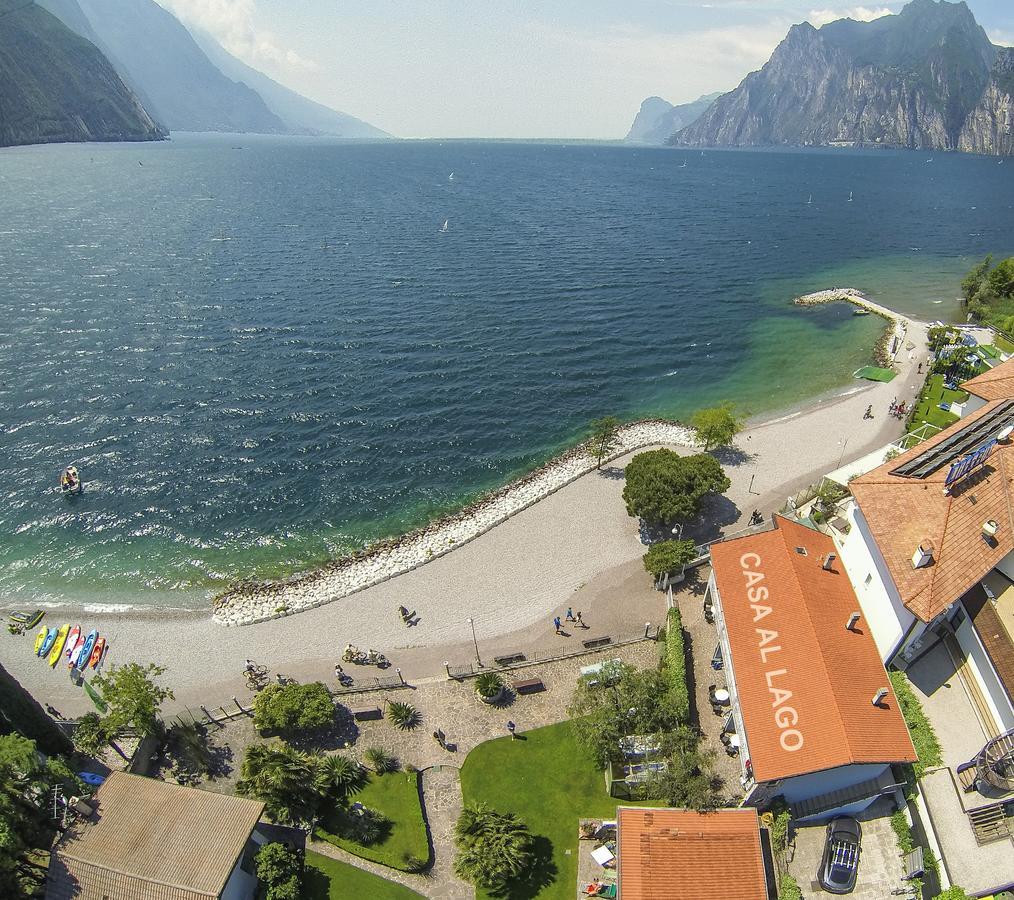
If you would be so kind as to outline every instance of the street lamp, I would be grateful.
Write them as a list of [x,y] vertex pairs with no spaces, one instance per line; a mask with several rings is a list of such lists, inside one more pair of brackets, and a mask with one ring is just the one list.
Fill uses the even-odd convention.
[[477,666],[483,669],[478,647],[473,619],[470,616],[467,620],[469,625],[470,625]]
[[848,440],[848,436],[845,436],[837,467],[835,468],[840,468],[844,455]]
[[684,523],[679,523],[672,528],[671,532],[675,537],[678,540],[682,539],[682,535],[684,526]]

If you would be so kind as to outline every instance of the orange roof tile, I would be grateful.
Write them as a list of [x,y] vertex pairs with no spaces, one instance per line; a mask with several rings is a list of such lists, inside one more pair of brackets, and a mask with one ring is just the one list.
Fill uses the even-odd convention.
[[[821,563],[835,549],[830,537],[778,516],[773,530],[712,544],[711,558],[732,658],[729,665],[734,677],[754,775],[758,781],[770,781],[855,763],[898,763],[915,761],[915,751],[875,643],[863,616],[851,631],[845,628],[851,614],[862,609],[840,561],[825,570]],[[883,687],[889,692],[879,706],[872,705],[873,696]]]
[[963,383],[962,387],[976,396],[989,401],[1012,398],[1014,394],[1014,357]]
[[768,895],[757,811],[753,809],[725,809],[706,814],[687,810],[619,807],[617,814],[618,838],[618,883],[621,900],[767,900]]
[[[1014,520],[1011,501],[1014,488],[1014,444],[998,444],[982,467],[943,493],[950,466],[945,465],[922,479],[893,474],[898,467],[944,441],[955,432],[992,413],[1000,401],[993,401],[939,434],[850,482],[850,489],[884,559],[904,605],[923,622],[931,622],[1014,549]],[[911,561],[920,543],[933,543],[933,562],[917,570]],[[982,525],[989,519],[1001,524],[992,545],[982,540]]]

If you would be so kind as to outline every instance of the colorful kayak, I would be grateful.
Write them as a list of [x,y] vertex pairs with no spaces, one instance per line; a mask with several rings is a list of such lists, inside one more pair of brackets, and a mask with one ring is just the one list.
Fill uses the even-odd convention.
[[65,654],[68,659],[70,658],[79,641],[81,633],[81,627],[75,624],[68,635],[65,646]]
[[40,630],[35,640],[34,651],[37,656],[40,655],[40,651],[45,640],[48,634],[49,630],[45,625]]
[[78,639],[76,645],[71,652],[68,658],[70,668],[78,667],[83,668],[87,658],[83,656],[83,650],[86,638],[82,634]]
[[44,657],[47,655],[56,639],[58,630],[55,626],[48,629],[47,634],[40,648],[37,652],[40,657]]
[[[95,645],[98,638],[98,632],[94,628],[87,636],[79,658],[80,661],[85,661],[89,660]],[[80,668],[84,668],[84,662],[81,662]]]
[[[106,647],[106,640],[104,637],[100,637],[97,641],[93,650],[88,664],[93,668],[95,668],[101,660]],[[82,664],[81,669],[86,668]]]
[[55,667],[60,658],[68,634],[70,630],[70,624],[65,624],[59,628],[48,658],[48,663],[51,667]]

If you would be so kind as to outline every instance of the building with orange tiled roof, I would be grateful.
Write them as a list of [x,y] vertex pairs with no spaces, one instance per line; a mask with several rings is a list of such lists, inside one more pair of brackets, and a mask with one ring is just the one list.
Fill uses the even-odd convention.
[[767,900],[776,896],[773,868],[756,809],[724,809],[709,813],[678,809],[619,807],[617,811],[617,871],[619,895],[623,900]]
[[915,761],[915,751],[878,650],[831,537],[777,516],[774,529],[716,543],[711,546],[712,573],[707,592],[714,606],[721,658],[731,702],[730,728],[734,729],[750,805],[763,806],[780,794],[791,804],[797,819],[823,817],[846,810],[852,814],[866,807],[896,781],[891,766]]
[[905,669],[940,641],[951,642],[951,655],[972,660],[988,734],[1014,730],[1014,617],[1003,614],[1001,607],[1014,606],[1014,360],[1009,360],[963,384],[981,402],[964,404],[964,417],[947,429],[852,480],[848,485],[854,499],[845,512],[846,527],[838,540],[839,550],[884,661]]

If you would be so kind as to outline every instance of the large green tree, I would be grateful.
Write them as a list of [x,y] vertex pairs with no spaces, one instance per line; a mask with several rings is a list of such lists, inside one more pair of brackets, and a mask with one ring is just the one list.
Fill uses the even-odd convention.
[[707,496],[724,492],[731,484],[719,462],[708,454],[684,455],[665,448],[638,453],[626,467],[623,496],[629,516],[639,516],[652,526],[662,526],[690,519],[698,512],[702,501]]
[[574,722],[575,734],[599,767],[605,769],[609,763],[620,760],[620,739],[632,735],[654,735],[668,731],[681,724],[678,702],[663,674],[657,670],[636,670],[625,664],[608,663],[592,678],[586,677],[579,680],[568,711]]
[[276,842],[270,842],[261,847],[255,858],[257,876],[266,889],[264,900],[300,900],[300,862],[296,852],[283,844]]
[[108,712],[103,721],[104,730],[111,738],[129,726],[135,729],[142,735],[152,735],[161,730],[159,711],[162,703],[168,699],[174,699],[173,692],[159,684],[157,680],[167,670],[152,663],[145,666],[135,663],[130,663],[122,666],[112,666],[108,673],[95,676],[92,683],[100,692],[108,707]]
[[693,540],[667,540],[657,542],[651,545],[643,557],[643,562],[646,570],[657,578],[667,574],[681,570],[696,558],[696,547]]
[[33,851],[48,850],[53,838],[53,824],[50,811],[52,790],[59,785],[65,797],[80,793],[83,787],[60,756],[43,757],[37,750],[35,742],[18,734],[0,735],[0,896],[11,899],[36,896],[45,877],[45,867],[33,859]]
[[455,872],[466,881],[488,890],[498,891],[503,889],[508,882],[525,874],[532,862],[533,839],[526,825],[513,813],[496,811],[483,805],[463,809],[456,824],[454,837],[457,850],[454,866]]
[[646,785],[648,799],[658,801],[668,806],[693,809],[699,811],[710,811],[721,805],[720,791],[722,783],[715,770],[715,751],[702,749],[700,734],[688,725],[680,725],[661,735],[659,752],[652,759],[663,762],[664,766],[655,770]]
[[736,412],[732,403],[727,402],[714,407],[701,409],[694,413],[690,423],[697,433],[698,440],[703,443],[706,451],[720,447],[728,446],[742,429],[744,421]]

